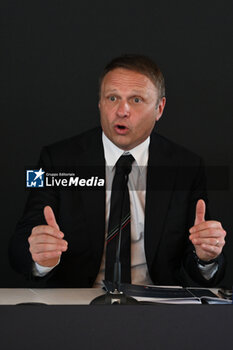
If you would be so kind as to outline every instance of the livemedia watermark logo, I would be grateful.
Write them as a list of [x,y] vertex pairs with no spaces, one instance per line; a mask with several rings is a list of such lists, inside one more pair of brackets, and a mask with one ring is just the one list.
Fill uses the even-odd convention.
[[45,172],[44,172],[41,167],[39,170],[27,170],[26,173],[26,187],[31,188],[37,188],[44,187],[44,176]]
[[87,174],[78,175],[74,172],[75,173],[55,172],[49,172],[45,171],[41,168],[38,170],[26,170],[26,188],[46,188],[57,187],[64,188],[81,187],[92,188],[90,187],[99,188],[104,187],[105,181],[104,179],[99,177],[99,176]]

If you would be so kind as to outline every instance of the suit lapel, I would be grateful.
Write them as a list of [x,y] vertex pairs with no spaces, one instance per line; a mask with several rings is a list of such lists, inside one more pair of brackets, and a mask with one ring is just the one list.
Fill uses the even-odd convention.
[[145,250],[148,267],[150,268],[158,249],[161,236],[165,225],[167,212],[168,210],[175,178],[175,168],[173,162],[172,152],[166,147],[166,143],[162,142],[158,135],[152,133],[149,150],[149,156],[147,174],[147,184],[145,212]]

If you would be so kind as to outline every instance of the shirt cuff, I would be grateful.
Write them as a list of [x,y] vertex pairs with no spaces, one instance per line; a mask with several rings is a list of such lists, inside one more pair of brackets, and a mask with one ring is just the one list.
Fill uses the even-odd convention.
[[58,262],[55,266],[51,267],[48,267],[42,266],[39,264],[35,262],[33,263],[32,270],[33,276],[38,277],[43,277],[45,276],[51,271],[60,263],[60,258]]
[[199,264],[198,263],[198,267],[203,277],[207,280],[209,280],[214,276],[218,269],[218,264],[215,262],[212,263],[204,266]]

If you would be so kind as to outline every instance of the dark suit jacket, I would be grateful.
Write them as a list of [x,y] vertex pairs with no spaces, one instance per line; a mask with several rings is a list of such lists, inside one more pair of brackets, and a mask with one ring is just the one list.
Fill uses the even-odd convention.
[[[171,142],[156,133],[152,133],[149,151],[145,215],[145,249],[147,264],[151,278],[155,284],[166,285],[194,285],[211,286],[219,282],[223,276],[224,267],[223,256],[219,257],[219,269],[215,277],[207,282],[201,275],[194,258],[193,247],[189,240],[189,229],[194,223],[196,201],[201,198],[206,199],[204,174],[201,160],[198,156]],[[32,261],[27,240],[34,226],[45,224],[43,213],[44,206],[49,205],[53,208],[57,221],[68,242],[68,251],[62,254],[61,262],[53,271],[43,278],[38,278],[48,287],[92,287],[99,270],[104,246],[105,224],[105,189],[87,188],[80,187],[79,189],[32,189],[23,216],[19,222],[10,244],[10,261],[16,270],[30,277]],[[76,137],[57,143],[42,150],[39,165],[44,170],[56,171],[65,167],[71,170],[75,168],[81,173],[105,177],[105,162],[100,128],[96,128]]]

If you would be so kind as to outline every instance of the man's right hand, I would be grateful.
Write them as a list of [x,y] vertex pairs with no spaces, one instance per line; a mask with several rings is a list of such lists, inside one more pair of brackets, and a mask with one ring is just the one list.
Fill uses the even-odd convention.
[[49,206],[44,207],[44,214],[47,225],[43,225],[37,226],[33,228],[31,234],[28,239],[29,245],[30,245],[29,249],[31,253],[33,261],[37,263],[42,266],[51,267],[55,266],[59,261],[61,254],[67,250],[68,245],[67,241],[63,240],[64,234],[60,230],[55,218],[52,208]]

